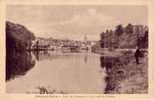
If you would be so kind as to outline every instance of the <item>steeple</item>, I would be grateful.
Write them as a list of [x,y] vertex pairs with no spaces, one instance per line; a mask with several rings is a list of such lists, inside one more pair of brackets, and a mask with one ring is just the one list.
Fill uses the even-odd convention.
[[85,33],[84,40],[86,43],[87,41],[87,35]]

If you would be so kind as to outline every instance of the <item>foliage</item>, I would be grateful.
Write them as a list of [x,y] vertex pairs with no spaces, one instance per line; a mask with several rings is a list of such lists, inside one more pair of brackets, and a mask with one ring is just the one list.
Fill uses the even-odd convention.
[[120,24],[121,25],[117,25],[116,28],[115,33],[117,36],[121,36],[124,32],[124,29],[122,25]]
[[133,33],[133,25],[132,24],[128,24],[125,28],[125,32],[128,33],[126,34]]
[[12,22],[7,21],[6,24],[6,44],[7,50],[11,48],[16,50],[20,51],[24,50],[30,46],[32,41],[33,39],[34,41],[35,37],[32,32],[31,32],[25,27],[21,25],[12,23]]
[[19,75],[23,75],[30,69],[34,66],[35,62],[33,61],[32,60],[32,56],[28,53],[26,49],[30,46],[31,46],[32,40],[36,39],[35,38],[35,37],[32,32],[31,33],[28,29],[21,25],[12,23],[7,21],[6,24],[6,80],[8,80],[15,77],[15,76]]
[[142,31],[135,32],[134,29],[137,25],[128,24],[126,27],[124,27],[121,25],[117,25],[115,29],[116,30],[107,30],[106,32],[102,32],[101,35],[100,46],[103,48],[136,48],[137,46],[143,48],[148,48],[148,30],[144,29],[144,27],[146,26],[140,25],[143,29]]

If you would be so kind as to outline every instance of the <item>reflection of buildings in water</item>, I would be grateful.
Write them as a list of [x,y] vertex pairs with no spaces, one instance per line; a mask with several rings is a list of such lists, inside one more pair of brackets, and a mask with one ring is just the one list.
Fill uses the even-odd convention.
[[34,52],[34,54],[37,60],[39,60],[39,51],[35,51],[37,52]]
[[84,62],[87,63],[88,57],[87,53],[84,58]]
[[33,51],[34,57],[35,55],[36,60],[40,61],[46,59],[50,59],[51,57],[50,53],[46,50],[42,50],[44,51]]
[[17,76],[21,75],[25,75],[28,70],[30,70],[33,66],[34,68],[35,62],[36,61],[32,59],[32,56],[30,52],[15,52],[7,54],[6,55],[6,80],[10,80],[11,78],[15,78]]
[[[46,51],[42,50],[44,51],[33,51],[33,53],[35,57],[35,59],[39,61],[46,60],[51,60],[60,58],[61,59],[66,59],[66,56],[68,59],[72,59],[72,56],[76,57],[81,56],[81,53],[69,53],[71,52],[65,53],[59,52],[47,50]],[[86,62],[88,58],[88,55],[85,55],[84,61]]]
[[[47,60],[45,59],[51,60],[60,58],[61,59],[66,59],[67,56],[68,60],[70,58],[71,60],[72,56],[78,56],[82,55],[79,53],[58,53],[51,51],[45,50],[47,51],[34,51],[33,53],[35,57],[36,60],[38,61]],[[88,54],[86,53],[84,54],[83,52],[84,57],[83,55],[83,59],[84,63],[87,63],[88,61]]]

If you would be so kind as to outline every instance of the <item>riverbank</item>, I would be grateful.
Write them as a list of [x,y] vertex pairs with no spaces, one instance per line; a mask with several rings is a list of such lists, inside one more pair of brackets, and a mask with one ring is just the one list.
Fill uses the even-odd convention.
[[[144,57],[140,58],[140,64],[136,64],[135,59],[133,53],[129,53],[131,54],[124,54],[116,59],[113,64],[113,59],[112,62],[112,67],[109,66],[109,63],[107,67],[106,65],[107,76],[106,79],[107,85],[105,91],[106,94],[139,94],[148,93],[148,58],[146,54]],[[108,61],[107,58],[106,60]],[[105,60],[104,62],[106,63]]]

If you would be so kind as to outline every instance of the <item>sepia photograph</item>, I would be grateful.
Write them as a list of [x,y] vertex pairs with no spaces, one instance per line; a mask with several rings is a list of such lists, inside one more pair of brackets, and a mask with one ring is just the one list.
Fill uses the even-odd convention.
[[6,19],[5,23],[6,47],[5,73],[6,93],[29,94],[148,94],[149,85],[148,76],[148,49],[149,45],[148,40],[149,33],[148,18],[148,10],[147,6],[141,5],[6,5]]

